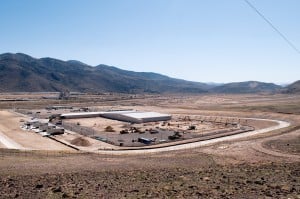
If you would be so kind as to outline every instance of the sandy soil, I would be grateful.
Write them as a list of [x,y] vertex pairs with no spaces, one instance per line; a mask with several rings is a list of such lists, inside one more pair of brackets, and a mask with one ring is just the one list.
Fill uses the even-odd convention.
[[25,149],[25,148],[21,146],[21,145],[17,143],[12,139],[10,138],[0,131],[0,142],[3,144],[4,148],[15,149]]
[[6,111],[0,111],[0,131],[15,142],[22,146],[22,148],[28,149],[39,150],[70,150],[70,148],[66,146],[42,136],[33,132],[27,131],[22,130],[20,127],[21,124],[20,119],[26,120],[29,118],[26,118],[12,112]]
[[[112,126],[116,132],[114,133],[119,134],[119,132],[122,128],[122,126],[127,125],[129,124],[127,123],[114,120],[98,117],[96,118],[90,118],[72,119],[68,119],[63,121],[68,122],[75,124],[79,123],[82,126],[84,126],[92,128],[100,131],[105,132],[105,128],[108,126]],[[113,133],[115,132],[111,132],[109,133]]]
[[3,145],[0,141],[0,148],[6,148],[5,145]]
[[[94,152],[98,150],[99,149],[110,149],[115,148],[115,146],[108,144],[104,142],[101,142],[91,138],[84,136],[78,134],[70,131],[66,131],[66,133],[62,135],[58,135],[54,138],[62,142],[75,147],[83,151],[90,152]],[[80,137],[88,141],[91,144],[88,146],[80,146],[75,144],[71,144],[71,143],[74,139],[78,138]]]

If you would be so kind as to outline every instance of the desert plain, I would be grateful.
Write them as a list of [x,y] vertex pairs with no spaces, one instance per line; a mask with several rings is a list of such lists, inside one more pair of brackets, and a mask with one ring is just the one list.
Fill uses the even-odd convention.
[[[0,198],[300,198],[300,96],[283,94],[259,94],[231,95],[227,94],[177,95],[130,95],[124,94],[80,95],[68,100],[49,99],[54,93],[7,93],[1,95],[0,108],[0,135],[16,148],[7,146],[7,143],[0,142]],[[233,139],[223,139],[199,146],[191,145],[186,145],[177,150],[141,150],[137,153],[115,153],[123,147],[114,146],[74,132],[67,132],[63,136],[50,139],[30,131],[25,131],[20,128],[22,121],[30,119],[33,115],[22,114],[22,110],[33,112],[39,112],[49,105],[60,105],[78,107],[90,107],[97,110],[124,109],[134,109],[142,111],[153,111],[167,113],[175,117],[201,117],[211,122],[223,118],[235,118],[243,122],[248,118],[264,119],[273,121],[248,120],[246,124],[258,130],[276,125],[272,121],[288,122],[288,126],[253,135],[237,137]],[[99,118],[93,119],[74,120],[75,125],[79,121],[81,126],[103,129],[107,126],[115,126],[117,131],[112,133],[118,134],[120,122]],[[88,145],[72,142],[76,137],[87,141]],[[157,144],[164,149],[174,142]],[[185,144],[186,140],[181,140],[178,145]],[[101,150],[109,147],[114,148],[110,150]]]

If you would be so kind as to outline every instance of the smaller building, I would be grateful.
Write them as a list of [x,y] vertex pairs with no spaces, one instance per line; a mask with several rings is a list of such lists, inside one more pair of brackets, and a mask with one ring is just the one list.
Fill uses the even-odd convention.
[[50,123],[42,123],[44,124],[39,126],[39,130],[42,131],[46,132],[50,129],[52,129],[56,128],[56,126]]
[[64,131],[66,131],[62,128],[50,128],[52,129],[48,129],[47,132],[48,133],[51,135],[59,135],[64,134]]
[[47,109],[45,110],[53,110],[66,109],[73,109],[73,107],[71,106],[50,106],[45,108]]

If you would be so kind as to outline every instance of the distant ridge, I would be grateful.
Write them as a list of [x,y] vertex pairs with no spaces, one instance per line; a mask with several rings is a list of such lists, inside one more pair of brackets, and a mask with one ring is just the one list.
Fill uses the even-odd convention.
[[45,58],[37,59],[21,53],[12,54],[11,53],[0,54],[0,92],[15,92],[20,91],[31,92],[54,91],[60,91],[65,90],[85,92],[109,92],[132,93],[205,93],[211,86],[204,83],[193,82],[169,77],[155,73],[137,72],[122,70],[118,68],[105,65],[100,65],[93,67],[75,60],[66,61],[50,58]]
[[62,91],[66,90],[84,92],[108,92],[131,93],[222,93],[274,93],[281,92],[290,93],[299,92],[299,81],[283,89],[281,86],[271,83],[267,83],[255,81],[240,82],[223,84],[211,83],[205,83],[182,80],[151,72],[137,72],[119,69],[119,68],[102,64],[94,67],[76,60],[64,61],[48,57],[37,59],[22,53],[6,53],[0,55],[0,92],[39,92]]
[[272,93],[279,92],[282,87],[273,83],[269,83],[254,81],[248,81],[244,82],[239,82],[229,83],[218,86],[215,87],[211,89],[211,92],[220,93],[260,93],[265,92]]
[[285,88],[283,92],[283,93],[294,94],[300,94],[300,80],[297,81],[291,84],[286,87]]

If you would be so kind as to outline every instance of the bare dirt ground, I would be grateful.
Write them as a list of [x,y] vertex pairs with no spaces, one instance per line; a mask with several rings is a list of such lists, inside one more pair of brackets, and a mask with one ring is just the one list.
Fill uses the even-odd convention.
[[176,197],[183,198],[258,198],[295,198],[299,197],[300,186],[299,182],[300,178],[299,162],[288,159],[268,156],[245,145],[237,147],[230,153],[221,153],[211,154],[206,150],[211,150],[216,146],[190,150],[148,155],[126,156],[106,156],[94,154],[65,154],[61,155],[45,154],[9,154],[2,152],[0,157],[1,197],[6,198],[20,197],[25,198],[59,198],[63,197],[80,198],[172,198]]
[[279,153],[284,153],[284,155],[290,154],[291,155],[296,154],[294,155],[299,155],[300,153],[300,130],[297,130],[290,133],[289,133],[277,136],[271,137],[267,140],[269,141],[264,141],[262,144],[263,147],[268,149],[273,152],[274,151],[278,152]]
[[[300,176],[299,131],[296,127],[300,124],[300,116],[297,108],[300,107],[300,96],[246,95],[223,95],[221,96],[164,96],[148,99],[137,99],[108,102],[104,105],[134,106],[138,109],[143,107],[154,111],[159,110],[167,113],[212,115],[242,117],[253,117],[275,119],[291,122],[292,126],[264,134],[235,141],[228,141],[197,148],[151,154],[125,155],[119,156],[95,154],[85,154],[70,152],[59,153],[61,152],[26,151],[21,152],[4,149],[0,150],[0,198],[300,198]],[[191,102],[199,100],[197,104]],[[99,107],[104,102],[99,102]],[[294,110],[289,108],[294,106]]]
[[[63,145],[50,139],[37,134],[33,132],[25,131],[24,131],[20,128],[21,122],[20,124],[20,120],[26,120],[29,118],[26,118],[9,111],[0,111],[0,127],[1,133],[5,134],[8,138],[14,141],[17,145],[21,146],[21,149],[47,150],[70,150],[70,148]],[[14,147],[17,148],[19,147]]]
[[5,144],[4,146],[0,141],[0,148],[5,148]]

